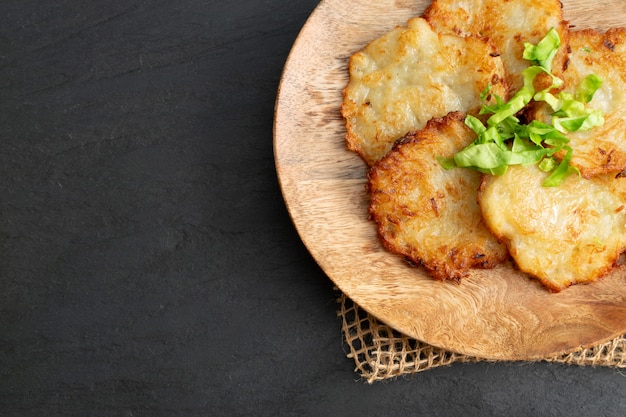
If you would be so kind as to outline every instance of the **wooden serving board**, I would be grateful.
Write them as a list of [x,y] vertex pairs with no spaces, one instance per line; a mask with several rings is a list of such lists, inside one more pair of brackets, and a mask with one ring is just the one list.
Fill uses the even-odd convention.
[[[459,285],[435,281],[421,269],[408,267],[399,257],[384,250],[377,239],[375,225],[367,219],[368,196],[365,191],[367,167],[357,155],[347,150],[344,142],[345,126],[340,114],[342,91],[348,80],[347,68],[349,56],[380,35],[422,13],[430,2],[419,0],[391,1],[323,0],[310,17],[294,45],[285,67],[277,98],[274,125],[274,148],[277,172],[287,208],[302,239],[312,255],[338,288],[364,309],[398,331],[427,343],[455,352],[496,360],[532,360],[565,353],[608,340],[626,332],[626,270],[622,269],[593,284],[573,286],[557,294],[550,293],[536,281],[507,264],[492,270],[474,272]],[[626,2],[619,0],[597,2],[593,0],[563,0],[565,18],[578,28],[595,28],[601,30],[626,24]]]

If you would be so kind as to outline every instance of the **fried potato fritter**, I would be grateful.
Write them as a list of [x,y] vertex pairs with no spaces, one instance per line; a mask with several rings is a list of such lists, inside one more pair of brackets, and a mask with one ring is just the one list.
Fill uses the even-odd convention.
[[462,37],[435,33],[427,22],[420,17],[409,20],[406,27],[398,27],[370,43],[361,51],[351,56],[349,64],[350,81],[343,93],[344,97],[341,112],[346,121],[346,140],[348,148],[356,152],[371,166],[391,149],[394,142],[408,132],[422,129],[432,117],[442,117],[453,110],[477,114],[481,106],[480,94],[488,85],[492,85],[492,92],[507,100],[508,87],[504,80],[504,68],[494,46],[488,41],[479,37]]
[[[605,119],[604,125],[595,127],[590,130],[566,133],[573,151],[571,165],[576,166],[584,177],[589,178],[595,175],[612,172],[616,173],[626,170],[626,91],[624,87],[626,83],[626,28],[609,29],[605,34],[590,29],[572,32],[570,38],[571,51],[567,68],[562,75],[566,92],[573,93],[586,76],[593,73],[599,76],[603,82],[588,107],[602,111]],[[549,117],[541,114],[546,111],[546,104],[536,117],[544,119],[549,122]]]
[[547,174],[533,166],[511,166],[504,176],[485,176],[479,192],[478,200],[486,223],[490,230],[507,244],[510,253],[519,269],[535,277],[551,291],[558,292],[573,284],[594,282],[613,269],[626,247],[626,179],[608,175],[600,175],[588,180],[574,175],[557,187],[542,187],[541,183]]
[[475,133],[464,124],[464,115],[458,111],[441,118],[431,120],[423,130],[411,133],[399,141],[387,155],[371,168],[368,174],[370,198],[370,216],[377,223],[379,237],[389,251],[403,255],[413,263],[423,265],[433,277],[439,280],[458,280],[467,275],[469,268],[491,268],[508,258],[506,246],[498,242],[485,226],[476,199],[481,177],[480,173],[465,169],[444,170],[436,156],[451,157],[475,139]]
[[522,72],[529,64],[528,60],[523,60],[524,42],[535,44],[541,40],[551,28],[555,28],[561,39],[562,46],[553,61],[552,72],[558,76],[563,69],[567,56],[568,28],[567,22],[563,20],[562,6],[559,0],[485,0],[477,1],[457,0],[433,0],[422,16],[433,26],[436,31],[443,33],[454,33],[460,35],[479,35],[489,38],[498,48],[507,73],[507,80],[514,94],[523,84]]

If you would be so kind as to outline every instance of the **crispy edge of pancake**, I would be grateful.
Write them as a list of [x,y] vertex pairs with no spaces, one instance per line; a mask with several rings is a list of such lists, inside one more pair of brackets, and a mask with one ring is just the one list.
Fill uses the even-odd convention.
[[[517,268],[539,282],[550,291],[555,293],[577,284],[587,284],[597,281],[624,263],[622,257],[626,247],[626,231],[617,236],[613,229],[610,236],[615,240],[605,254],[605,260],[588,271],[586,276],[574,275],[572,268],[578,274],[583,268],[575,267],[577,260],[583,267],[591,264],[606,243],[597,238],[588,241],[576,240],[580,234],[586,230],[576,226],[578,218],[574,218],[549,236],[545,233],[546,223],[533,221],[539,210],[543,213],[553,213],[557,211],[540,202],[548,198],[543,193],[568,193],[570,187],[577,191],[575,197],[598,199],[597,194],[591,194],[600,190],[621,200],[621,204],[614,209],[613,214],[617,216],[623,216],[626,205],[626,180],[612,175],[602,175],[589,180],[572,176],[567,181],[584,181],[578,184],[563,184],[559,187],[541,187],[541,181],[547,174],[542,172],[535,166],[524,167],[511,165],[507,174],[516,176],[515,185],[521,195],[531,196],[530,207],[525,207],[523,202],[507,200],[507,204],[502,204],[503,196],[492,197],[494,202],[486,201],[485,193],[492,191],[487,189],[500,181],[508,181],[506,177],[483,176],[478,194],[478,202],[487,226],[508,248],[511,256]],[[537,256],[530,256],[526,253],[521,253],[519,239],[526,239],[534,235],[537,241],[550,241],[554,248],[548,247]],[[551,254],[570,254],[571,256],[561,262],[558,269],[562,274],[551,276],[542,259],[538,259],[539,255],[549,263],[553,262],[557,256],[549,258]],[[572,216],[589,217],[598,217],[594,210],[587,210],[580,206],[577,210],[572,210]],[[585,183],[590,184],[588,194],[580,192]],[[520,184],[519,178],[530,180],[533,184]],[[515,218],[513,225],[509,222],[501,224],[511,217]],[[525,241],[525,245],[536,249],[539,244],[529,245]],[[566,234],[567,239],[561,240],[559,234]],[[513,210],[512,214],[504,213],[503,210]],[[589,226],[588,222],[580,221],[581,224]],[[530,169],[534,172],[517,172]],[[508,228],[516,229],[513,233]],[[531,190],[536,186],[536,191]]]
[[[435,156],[450,157],[475,139],[475,135],[464,123],[464,113],[452,112],[444,117],[430,120],[424,129],[409,134],[397,142],[389,153],[368,171],[368,189],[370,196],[369,218],[378,225],[378,236],[384,247],[390,252],[402,255],[413,264],[422,265],[434,279],[459,281],[473,268],[490,269],[509,258],[506,246],[498,241],[485,226],[476,200],[481,174],[475,171],[459,168],[446,172]],[[408,242],[404,236],[410,229],[418,226],[435,228],[447,237],[443,239],[431,236],[418,242]],[[425,194],[407,201],[409,195],[417,190]],[[470,206],[469,210],[449,210],[455,206],[460,205]],[[446,226],[453,227],[462,227],[454,233],[447,233]],[[445,225],[446,215],[455,217],[455,221]],[[434,184],[440,181],[444,184]]]
[[[478,36],[461,37],[453,34],[441,34],[433,31],[431,25],[421,18],[417,17],[409,20],[406,26],[399,26],[370,42],[361,50],[350,56],[348,67],[349,71],[349,81],[342,93],[343,99],[340,111],[345,121],[346,128],[345,141],[348,149],[355,152],[370,166],[382,158],[392,147],[394,143],[408,132],[422,129],[431,118],[444,116],[451,111],[462,111],[480,117],[479,112],[482,105],[480,94],[487,85],[491,85],[491,93],[486,102],[494,104],[496,94],[507,101],[510,89],[505,80],[506,73],[495,47],[488,39]],[[469,108],[452,108],[453,106],[442,107],[440,91],[441,86],[431,87],[431,98],[438,97],[433,107],[439,109],[433,111],[419,123],[393,129],[395,132],[392,136],[385,132],[389,130],[388,124],[393,122],[377,116],[368,121],[365,113],[372,104],[368,99],[361,102],[352,98],[352,92],[365,75],[360,73],[357,62],[370,55],[372,50],[379,50],[389,46],[390,39],[405,31],[413,31],[417,33],[427,27],[429,32],[425,36],[436,36],[442,42],[452,43],[452,41],[465,42],[467,46],[462,54],[458,48],[453,49],[467,59],[468,55],[478,59],[478,54],[474,51],[479,48],[484,48],[484,58],[477,61],[474,82],[480,80],[485,82],[475,86],[475,104]],[[364,137],[358,125],[359,120],[365,120],[368,125],[377,131],[373,137]],[[422,107],[422,103],[404,103]],[[448,60],[455,61],[455,57],[450,53]],[[464,90],[471,88],[471,84],[463,86]],[[393,101],[394,97],[387,97],[386,102]],[[414,23],[423,20],[424,26]],[[396,113],[393,117],[402,117]],[[377,102],[377,107],[383,104]]]

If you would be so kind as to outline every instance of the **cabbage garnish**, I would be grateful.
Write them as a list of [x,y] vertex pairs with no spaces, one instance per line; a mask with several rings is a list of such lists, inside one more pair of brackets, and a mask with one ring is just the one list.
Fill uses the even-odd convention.
[[[551,91],[562,86],[563,81],[551,73],[552,62],[560,45],[560,39],[555,29],[551,29],[544,38],[535,45],[526,42],[523,57],[532,63],[522,73],[524,86],[505,103],[499,96],[495,95],[495,104],[483,104],[479,115],[490,115],[485,124],[479,119],[471,115],[466,115],[465,124],[478,135],[474,142],[450,158],[436,157],[445,169],[462,167],[493,175],[504,175],[509,165],[527,165],[538,164],[539,168],[550,174],[541,185],[548,187],[558,186],[570,175],[579,172],[575,167],[570,166],[573,151],[565,134],[569,132],[584,131],[604,123],[602,112],[588,108],[586,104],[592,100],[595,93],[602,84],[602,80],[594,74],[587,76],[577,87],[575,94],[560,92],[555,96]],[[551,125],[535,120],[525,125],[515,116],[522,110],[533,100],[546,102],[552,110]],[[552,85],[540,91],[535,91],[534,81],[539,74],[546,74],[551,77]],[[490,95],[490,85],[481,94],[481,98],[484,102]],[[564,152],[566,156],[559,162],[552,155]]]
[[538,66],[545,68],[550,73],[552,62],[561,44],[560,38],[555,28],[551,28],[543,39],[539,41],[536,45],[528,43],[524,43],[524,47],[523,58]]
[[590,74],[578,85],[574,95],[561,91],[557,97],[547,91],[542,91],[536,95],[535,100],[540,101],[544,101],[553,109],[552,122],[554,127],[561,132],[566,133],[566,132],[585,131],[604,124],[604,118],[601,111],[588,108],[584,105],[591,101],[595,93],[602,85],[602,81],[596,74]]

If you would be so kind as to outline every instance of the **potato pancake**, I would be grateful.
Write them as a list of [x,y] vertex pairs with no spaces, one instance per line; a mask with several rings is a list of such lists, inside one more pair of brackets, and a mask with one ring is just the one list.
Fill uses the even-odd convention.
[[391,151],[369,170],[370,216],[377,223],[379,237],[389,251],[403,255],[413,263],[423,265],[434,278],[441,280],[458,280],[467,275],[469,268],[490,268],[508,258],[506,246],[500,243],[484,225],[480,209],[476,201],[482,173],[465,169],[445,170],[437,160],[437,156],[450,157],[473,141],[476,136],[464,123],[464,115],[458,111],[441,118],[431,120],[423,130],[411,133],[396,143]]
[[595,127],[590,130],[566,133],[573,151],[571,164],[579,169],[582,175],[587,178],[597,174],[626,171],[626,92],[624,87],[626,83],[626,28],[610,29],[604,35],[594,30],[584,30],[572,32],[570,38],[571,52],[567,68],[562,75],[566,91],[573,94],[581,81],[589,74],[596,74],[602,79],[603,83],[589,104],[590,108],[601,110],[604,117],[604,125]]
[[479,35],[489,38],[499,50],[507,75],[507,81],[510,85],[514,94],[523,84],[521,73],[530,63],[523,58],[524,42],[537,44],[548,32],[551,28],[555,28],[561,39],[562,46],[553,61],[552,72],[558,77],[564,66],[567,56],[568,24],[563,19],[562,5],[559,0],[484,0],[480,1],[454,0],[433,0],[422,16],[433,26],[436,31],[443,33],[454,33],[460,35]]
[[510,253],[520,270],[535,277],[553,292],[558,292],[573,284],[593,282],[612,270],[626,247],[626,179],[617,178],[613,175],[600,175],[589,180],[573,175],[558,187],[541,187],[542,180],[548,175],[534,165],[526,167],[511,165],[504,176],[485,176],[479,192],[478,200],[486,223],[490,230],[507,244]]
[[451,111],[477,113],[481,106],[480,94],[488,85],[492,85],[492,92],[507,100],[508,88],[504,80],[504,68],[493,44],[479,37],[463,37],[435,33],[427,22],[420,17],[409,20],[406,27],[398,27],[370,43],[362,50],[351,56],[349,64],[349,83],[343,92],[344,96],[341,112],[346,121],[346,140],[348,148],[356,152],[371,166],[391,149],[394,142],[408,132],[422,129],[431,118],[444,116]]

